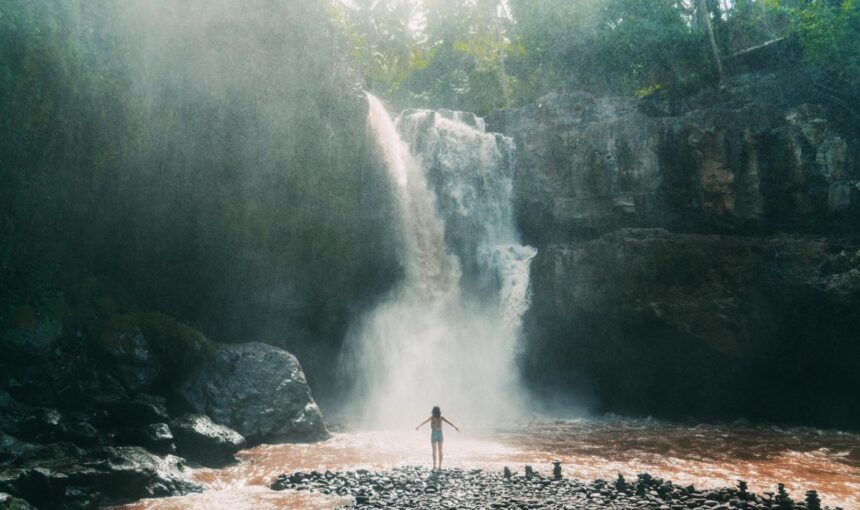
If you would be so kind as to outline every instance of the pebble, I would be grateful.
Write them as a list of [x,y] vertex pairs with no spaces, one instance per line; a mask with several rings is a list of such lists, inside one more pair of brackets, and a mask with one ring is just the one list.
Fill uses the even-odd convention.
[[[479,470],[452,469],[436,472],[418,466],[405,466],[382,472],[362,470],[343,472],[299,472],[279,475],[271,485],[272,490],[307,490],[353,498],[353,505],[344,508],[418,508],[432,510],[493,508],[498,509],[537,509],[602,510],[608,508],[619,510],[733,510],[769,510],[782,507],[774,505],[771,493],[760,496],[746,490],[746,483],[738,488],[729,487],[717,490],[697,491],[693,486],[681,487],[647,474],[639,474],[635,482],[627,482],[621,477],[615,481],[596,480],[589,483],[573,479],[544,476],[530,468],[527,475],[508,471],[496,473]],[[817,494],[810,490],[807,497],[815,506],[818,502]]]

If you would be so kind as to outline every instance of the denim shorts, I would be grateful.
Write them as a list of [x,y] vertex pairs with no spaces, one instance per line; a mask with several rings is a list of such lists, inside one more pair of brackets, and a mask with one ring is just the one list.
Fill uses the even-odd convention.
[[431,443],[439,442],[443,442],[443,437],[442,430],[440,429],[431,429]]

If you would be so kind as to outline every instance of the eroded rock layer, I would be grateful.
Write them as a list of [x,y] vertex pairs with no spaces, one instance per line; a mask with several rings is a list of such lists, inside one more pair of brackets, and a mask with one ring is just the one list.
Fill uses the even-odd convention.
[[540,393],[569,392],[579,404],[598,410],[682,418],[754,418],[849,427],[859,426],[857,361],[860,351],[855,339],[860,326],[860,236],[860,162],[856,128],[809,90],[802,77],[781,73],[733,76],[723,87],[678,100],[599,98],[583,93],[554,93],[527,107],[495,113],[487,126],[513,137],[517,146],[514,185],[518,222],[526,241],[539,248],[532,269],[533,304],[526,319],[525,376]]

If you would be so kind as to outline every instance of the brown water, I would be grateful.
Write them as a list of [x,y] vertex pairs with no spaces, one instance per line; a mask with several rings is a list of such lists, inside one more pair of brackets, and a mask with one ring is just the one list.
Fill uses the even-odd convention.
[[[704,488],[734,485],[738,478],[746,480],[753,492],[773,491],[780,481],[800,500],[805,489],[817,489],[826,505],[860,510],[860,435],[811,429],[786,429],[731,425],[680,426],[644,420],[619,420],[615,421],[568,421],[544,422],[493,431],[445,432],[445,467],[478,468],[499,471],[506,465],[521,472],[524,464],[531,464],[539,471],[549,472],[553,459],[562,461],[565,476],[586,480],[615,478],[620,472],[629,480],[644,471],[684,485],[691,484]],[[312,444],[263,445],[240,453],[241,463],[221,470],[196,469],[193,476],[207,488],[203,494],[144,501],[120,507],[124,510],[231,509],[329,509],[349,503],[349,499],[290,491],[276,492],[266,489],[277,474],[301,470],[325,470],[384,469],[402,465],[431,465],[429,432],[423,431],[360,431],[335,434],[329,441]]]

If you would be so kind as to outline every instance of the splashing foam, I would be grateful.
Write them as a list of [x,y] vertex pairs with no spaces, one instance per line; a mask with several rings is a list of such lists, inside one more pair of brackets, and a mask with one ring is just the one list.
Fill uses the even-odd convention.
[[[368,94],[370,125],[389,172],[398,205],[405,277],[398,287],[354,328],[347,341],[347,359],[357,373],[353,403],[364,425],[390,429],[417,423],[428,415],[432,405],[440,405],[445,415],[463,424],[482,425],[517,417],[524,406],[515,363],[519,326],[529,301],[529,265],[537,250],[520,244],[511,215],[510,139],[485,132],[480,119],[453,112],[405,111],[395,124],[379,100]],[[433,168],[433,183],[429,179],[427,168]],[[412,151],[400,131],[411,139]]]

